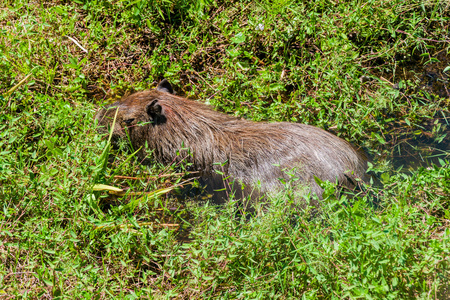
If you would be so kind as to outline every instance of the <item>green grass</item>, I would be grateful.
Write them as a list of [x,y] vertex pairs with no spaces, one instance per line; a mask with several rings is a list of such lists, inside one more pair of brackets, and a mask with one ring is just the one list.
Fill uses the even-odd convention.
[[[144,1],[3,1],[0,11],[0,261],[0,298],[101,299],[166,298],[357,299],[448,299],[450,246],[449,211],[450,187],[449,155],[450,87],[448,83],[450,11],[447,2],[435,0],[308,1]],[[98,135],[93,121],[96,108],[134,91],[152,88],[163,78],[168,78],[180,95],[205,101],[220,111],[255,120],[302,122],[322,127],[363,148],[373,156],[372,169],[384,184],[384,188],[370,187],[355,197],[336,199],[330,183],[319,214],[299,209],[290,189],[274,197],[249,218],[232,201],[220,208],[190,199],[180,202],[165,193],[187,179],[175,173],[184,172],[184,166],[142,166],[130,152],[110,149],[107,138]],[[94,189],[96,183],[131,189],[123,197]]]

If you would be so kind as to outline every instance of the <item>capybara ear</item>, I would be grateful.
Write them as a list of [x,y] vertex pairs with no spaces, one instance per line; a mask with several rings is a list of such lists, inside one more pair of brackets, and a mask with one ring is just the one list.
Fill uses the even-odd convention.
[[157,90],[162,92],[171,93],[169,94],[174,94],[174,91],[171,85],[168,81],[167,79],[163,79],[158,85],[156,89]]
[[158,123],[161,121],[165,120],[165,118],[162,112],[162,108],[160,104],[158,104],[158,99],[154,100],[149,104],[147,105],[146,110],[146,111],[150,118],[154,123]]

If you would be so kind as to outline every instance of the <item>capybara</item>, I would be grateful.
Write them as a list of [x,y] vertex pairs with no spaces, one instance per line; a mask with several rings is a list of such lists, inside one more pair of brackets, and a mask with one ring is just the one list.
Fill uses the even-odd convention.
[[[348,142],[322,129],[308,125],[284,122],[255,122],[239,118],[215,111],[206,104],[174,95],[172,85],[166,80],[162,80],[155,90],[138,92],[100,110],[96,116],[102,132],[110,131],[117,108],[118,112],[113,132],[113,139],[128,138],[135,149],[142,148],[153,150],[153,158],[163,164],[170,164],[183,159],[192,164],[193,169],[199,172],[203,181],[214,185],[219,189],[225,185],[217,186],[217,170],[239,183],[238,191],[240,196],[248,196],[256,186],[259,194],[279,190],[283,180],[289,179],[289,172],[299,179],[294,182],[308,193],[313,192],[321,199],[323,190],[315,181],[314,176],[324,181],[337,182],[343,186],[354,187],[356,178],[367,180],[367,160],[364,154],[358,151]],[[140,156],[147,155],[144,149]]]

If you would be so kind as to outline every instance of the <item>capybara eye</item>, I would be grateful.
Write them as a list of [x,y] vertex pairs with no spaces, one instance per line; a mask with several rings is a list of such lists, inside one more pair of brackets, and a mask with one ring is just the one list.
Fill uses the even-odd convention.
[[136,119],[133,118],[131,119],[124,120],[124,123],[127,125],[131,125],[131,123]]

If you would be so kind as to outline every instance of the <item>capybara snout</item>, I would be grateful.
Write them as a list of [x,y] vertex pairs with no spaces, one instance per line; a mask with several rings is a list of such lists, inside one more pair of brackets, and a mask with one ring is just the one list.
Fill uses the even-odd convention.
[[[256,122],[238,118],[215,111],[203,103],[174,96],[172,86],[164,79],[155,90],[144,91],[133,94],[99,111],[96,116],[102,132],[106,132],[112,125],[117,110],[116,122],[113,129],[113,138],[123,138],[127,135],[133,147],[137,149],[148,145],[148,149],[153,151],[153,157],[163,164],[168,164],[184,159],[191,163],[194,169],[205,179],[216,177],[216,169],[229,176],[251,191],[251,187],[258,187],[260,193],[275,191],[282,186],[281,178],[287,179],[286,170],[294,170],[298,185],[322,197],[322,190],[314,180],[314,176],[324,181],[338,182],[344,186],[353,187],[357,177],[367,181],[367,158],[349,143],[328,132],[313,126],[302,124],[283,122],[274,123]],[[144,149],[139,155],[147,156]]]

